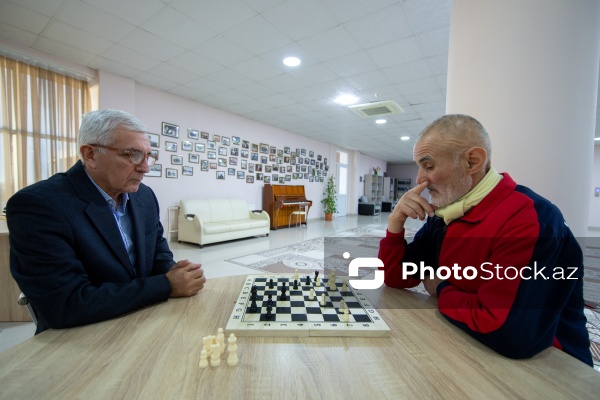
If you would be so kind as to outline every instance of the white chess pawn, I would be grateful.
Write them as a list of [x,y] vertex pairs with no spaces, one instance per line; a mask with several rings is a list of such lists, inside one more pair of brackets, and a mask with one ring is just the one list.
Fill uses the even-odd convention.
[[319,303],[323,306],[327,305],[326,304],[326,298],[324,292],[321,296],[321,303]]
[[215,367],[219,365],[220,365],[220,356],[219,345],[217,344],[212,344],[211,347],[211,360],[210,362],[211,366]]
[[206,350],[203,349],[201,352],[201,358],[199,363],[199,367],[202,368],[207,368],[208,364],[208,355],[206,351]]
[[238,364],[239,360],[237,354],[237,339],[233,333],[232,333],[228,339],[229,346],[228,347],[228,352],[227,364],[230,366],[234,366]]
[[347,309],[347,307],[345,302],[343,299],[341,300],[340,301],[339,309],[342,311],[346,309]]
[[321,286],[321,280],[320,276],[317,276],[315,280],[315,284],[318,288],[319,287]]
[[207,337],[203,337],[203,343],[205,352],[206,350],[207,356],[210,356],[211,350],[210,345],[211,347],[211,337],[209,336],[205,336]]
[[349,322],[349,310],[348,308],[344,308],[343,313],[344,313],[343,316],[343,321],[348,322]]
[[309,294],[309,300],[314,300],[315,294],[314,290],[315,289],[311,288]]
[[343,281],[342,287],[342,291],[348,291],[347,285],[347,281],[345,278]]
[[217,342],[219,345],[219,351],[221,355],[223,354],[225,350],[224,339],[224,333],[223,328],[218,328],[217,341]]

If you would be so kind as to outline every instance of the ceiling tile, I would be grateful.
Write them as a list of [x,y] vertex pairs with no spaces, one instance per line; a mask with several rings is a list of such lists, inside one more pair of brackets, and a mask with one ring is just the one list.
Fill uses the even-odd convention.
[[94,54],[98,55],[112,47],[113,43],[109,41],[88,33],[85,31],[71,26],[58,21],[54,21],[45,32],[43,36],[54,41],[61,42],[72,47]]
[[35,39],[36,41],[37,35],[27,31],[4,23],[0,23],[0,38],[3,38],[15,43],[26,46],[33,46]]
[[249,6],[255,11],[258,13],[261,13],[281,3],[286,0],[243,0],[243,2]]
[[314,56],[319,59],[325,61],[337,58],[361,50],[360,46],[354,38],[342,27],[338,26],[327,31],[319,33],[298,42],[302,46]]
[[108,13],[132,24],[136,26],[140,26],[150,18],[166,7],[165,3],[159,0],[83,0],[84,2],[89,4]]
[[349,22],[344,25],[361,46],[366,49],[378,46],[398,40],[413,35],[413,31],[407,21],[401,5],[398,3]]
[[397,0],[379,0],[375,1],[353,0],[329,0],[325,2],[325,4],[337,18],[340,22],[345,23],[357,19],[370,14],[388,6],[398,2]]
[[[262,13],[262,16],[275,26],[282,32],[294,40],[297,41],[323,31],[328,30],[338,25],[337,21],[330,12],[323,2],[318,0],[302,0],[301,2],[295,1],[286,1]],[[310,20],[310,24],[305,22]]]
[[230,40],[222,36],[217,36],[208,40],[194,48],[193,51],[204,56],[213,61],[222,65],[222,66],[229,67],[233,65],[255,57],[251,52],[241,47]]
[[113,42],[117,42],[135,29],[135,26],[119,18],[88,4],[78,0],[71,0],[66,3],[66,6],[61,8],[55,16],[56,19],[65,23],[81,29],[100,37]]
[[[10,2],[29,9],[43,15],[50,17],[54,15],[58,10],[62,4],[63,4],[64,0],[46,0],[42,1],[38,0],[11,0],[7,1],[4,0],[0,3],[6,3]],[[3,11],[4,13],[4,6],[2,6]]]
[[177,67],[168,63],[161,63],[151,68],[146,71],[155,75],[164,77],[166,79],[182,84],[192,81],[199,78],[197,74]]
[[256,16],[242,23],[222,34],[227,38],[253,53],[259,55],[263,54],[291,43],[292,40],[267,21],[261,16]]
[[261,58],[256,57],[251,59],[232,66],[230,68],[235,71],[253,80],[258,80],[258,81],[282,74],[280,70],[274,67],[269,63]]
[[209,60],[205,57],[193,52],[185,52],[172,58],[168,62],[169,64],[200,76],[206,75],[221,70],[222,67],[218,64]]
[[255,16],[256,12],[241,0],[204,0],[200,1],[196,0],[177,0],[170,5],[184,14],[189,16],[199,22],[203,25],[219,33],[222,33],[232,28],[237,26]]
[[91,61],[95,59],[96,55],[75,48],[60,42],[55,41],[47,38],[39,38],[35,43],[34,48],[44,53],[49,54],[80,65],[88,65]]
[[215,31],[206,27],[184,14],[172,8],[167,7],[152,17],[142,25],[143,29],[184,48],[190,49],[217,35]]
[[406,38],[400,39],[394,42],[375,47],[367,50],[369,55],[380,68],[385,68],[401,64],[412,61],[423,59],[423,53],[414,36],[411,36]]
[[184,51],[184,48],[176,45],[142,29],[137,29],[123,39],[120,43],[124,46],[161,61],[166,61],[180,54]]
[[23,30],[36,34],[41,33],[50,20],[47,16],[29,10],[19,5],[4,1],[1,4],[2,8],[0,14],[0,22],[11,26],[18,27]]
[[345,77],[352,76],[376,70],[378,67],[364,50],[359,52],[353,53],[324,62],[325,64],[339,76]]
[[157,65],[160,64],[160,61],[133,50],[119,45],[116,45],[111,48],[102,54],[102,58],[113,61],[120,64],[125,65],[140,71],[144,71]]
[[238,87],[236,86],[246,85],[252,82],[250,79],[244,76],[237,72],[230,69],[223,69],[207,75],[206,78],[215,82],[216,83],[223,85],[229,88]]

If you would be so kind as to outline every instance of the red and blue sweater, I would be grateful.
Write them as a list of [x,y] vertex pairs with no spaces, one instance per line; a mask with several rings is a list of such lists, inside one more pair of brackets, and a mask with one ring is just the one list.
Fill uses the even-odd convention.
[[404,289],[420,284],[420,271],[403,277],[402,262],[431,267],[437,271],[443,266],[446,272],[454,270],[452,274],[437,287],[439,311],[452,323],[497,352],[511,358],[528,358],[553,345],[591,366],[592,362],[583,299],[583,257],[580,245],[573,236],[558,208],[549,201],[523,186],[516,184],[508,174],[503,174],[503,178],[490,194],[462,217],[446,225],[440,217],[429,218],[409,245],[404,238],[404,232],[396,234],[388,232],[380,242],[379,257],[384,263],[385,285]]

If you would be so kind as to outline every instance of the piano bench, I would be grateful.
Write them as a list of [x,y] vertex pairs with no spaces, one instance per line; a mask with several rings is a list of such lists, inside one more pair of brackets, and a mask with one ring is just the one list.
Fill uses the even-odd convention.
[[302,225],[302,216],[304,216],[305,220],[305,225],[306,223],[306,212],[302,211],[294,211],[290,213],[288,224],[288,229],[291,225],[291,221],[294,216],[296,217],[295,224],[295,226],[298,226],[298,224]]

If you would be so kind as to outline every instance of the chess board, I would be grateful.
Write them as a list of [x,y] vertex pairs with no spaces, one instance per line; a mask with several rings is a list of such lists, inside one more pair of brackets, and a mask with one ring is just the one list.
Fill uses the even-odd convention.
[[[226,327],[226,331],[239,336],[337,336],[380,337],[389,336],[390,329],[368,300],[361,292],[354,289],[348,284],[345,288],[340,278],[336,279],[336,289],[330,291],[326,276],[318,287],[312,279],[310,284],[306,285],[306,277],[300,277],[297,288],[294,288],[294,274],[278,274],[276,275],[249,275],[241,290]],[[252,306],[251,293],[252,286],[256,286],[256,306]],[[340,306],[341,300],[344,300],[348,312],[346,321]],[[284,282],[287,287],[286,300],[281,300],[281,289]],[[272,295],[271,316],[267,311],[268,295]],[[310,300],[310,288],[314,289],[314,299]],[[322,293],[325,293],[325,306],[321,305]],[[273,282],[273,288],[269,288],[271,278]]]

